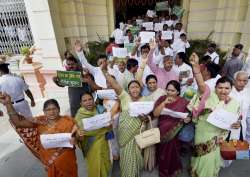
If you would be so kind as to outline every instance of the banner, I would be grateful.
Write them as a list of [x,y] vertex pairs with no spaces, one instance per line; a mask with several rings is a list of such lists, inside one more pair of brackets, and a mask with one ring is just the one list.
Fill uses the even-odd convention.
[[82,87],[81,74],[81,72],[79,71],[57,71],[57,77],[59,81],[59,84],[64,86],[75,87]]

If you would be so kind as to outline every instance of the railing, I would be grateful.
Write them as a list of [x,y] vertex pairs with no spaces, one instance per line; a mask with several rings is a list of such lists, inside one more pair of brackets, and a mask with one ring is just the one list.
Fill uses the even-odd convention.
[[25,46],[29,47],[33,45],[33,39],[26,11],[25,5],[23,0],[0,0],[0,54],[8,54],[6,53],[20,54],[20,51],[21,47]]

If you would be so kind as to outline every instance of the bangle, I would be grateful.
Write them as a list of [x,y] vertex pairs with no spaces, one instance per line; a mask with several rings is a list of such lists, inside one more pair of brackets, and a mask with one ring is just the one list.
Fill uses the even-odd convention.
[[200,74],[202,72],[198,71],[200,72],[193,72],[193,74]]

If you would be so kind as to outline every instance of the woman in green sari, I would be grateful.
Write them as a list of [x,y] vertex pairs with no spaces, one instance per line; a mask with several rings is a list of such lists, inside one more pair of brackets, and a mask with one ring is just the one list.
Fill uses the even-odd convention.
[[120,148],[120,161],[121,177],[139,177],[140,170],[143,166],[143,157],[141,151],[136,143],[134,139],[135,135],[139,134],[142,121],[141,119],[130,116],[128,110],[130,102],[141,101],[148,101],[146,97],[141,97],[141,88],[140,83],[136,80],[131,81],[128,85],[128,93],[124,90],[121,87],[108,73],[105,73],[106,78],[116,92],[119,97],[121,103],[121,107],[122,111],[120,115],[118,130],[118,141]]
[[111,129],[112,128],[106,127],[100,129],[89,131],[85,131],[83,130],[83,126],[82,119],[89,118],[95,116],[95,115],[104,113],[105,109],[100,105],[95,105],[94,99],[91,93],[84,93],[81,97],[81,106],[78,111],[75,117],[75,120],[80,130],[77,135],[79,142],[79,146],[82,151],[85,158],[86,158],[87,164],[88,177],[110,177],[111,175],[111,164],[109,147],[107,138],[107,133],[109,133]]
[[[217,127],[206,121],[211,112],[216,108],[221,108],[229,112],[233,113],[237,113],[239,109],[239,103],[235,100],[229,97],[230,92],[232,87],[232,83],[225,77],[220,78],[217,82],[215,88],[215,92],[210,92],[209,88],[204,82],[203,78],[204,70],[201,71],[198,63],[199,59],[196,54],[192,54],[190,58],[190,62],[193,67],[193,72],[198,85],[199,90],[199,94],[193,98],[188,106],[190,110],[193,114],[193,120],[195,123],[195,138],[194,154],[191,160],[191,177],[217,177],[220,169],[223,165],[223,161],[220,154],[219,142],[224,138],[228,132],[225,130]],[[232,124],[231,127],[236,129],[240,127],[240,123],[238,122]]]

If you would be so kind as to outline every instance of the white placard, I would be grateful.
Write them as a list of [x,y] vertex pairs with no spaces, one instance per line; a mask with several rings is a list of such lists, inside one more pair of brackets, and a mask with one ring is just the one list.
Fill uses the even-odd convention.
[[147,31],[150,31],[154,29],[154,25],[153,22],[145,22],[141,24],[143,25],[142,26],[146,28]]
[[161,39],[166,40],[172,40],[173,36],[172,37],[173,31],[162,31],[162,34]]
[[140,31],[139,36],[141,39],[141,43],[149,43],[150,40],[155,38],[155,32],[141,32]]
[[151,10],[147,10],[146,16],[147,14],[147,16],[152,18],[156,15],[155,11]]
[[188,113],[179,112],[171,110],[172,109],[165,108],[161,111],[160,115],[168,115],[174,118],[184,119],[187,118],[188,114]]
[[103,90],[97,90],[97,94],[100,99],[108,99],[113,100],[117,99],[117,95],[115,91],[113,90],[115,89],[105,89]]
[[154,31],[158,32],[159,31],[163,31],[163,25],[165,24],[161,23],[155,23],[154,26]]
[[141,19],[136,19],[136,24],[139,26],[141,26],[143,22],[143,20]]
[[64,147],[73,148],[73,146],[70,142],[70,141],[72,137],[71,138],[71,133],[57,133],[55,134],[44,134],[40,135],[40,139],[41,143],[45,149],[55,148]]
[[128,55],[128,53],[127,48],[122,48],[112,47],[112,52],[114,57],[122,58],[126,58]]
[[238,115],[234,113],[229,112],[223,109],[216,109],[208,116],[207,121],[208,122],[213,125],[220,128],[224,129],[229,130],[231,129],[231,125],[236,122],[237,122],[238,118]]
[[109,126],[111,121],[111,113],[109,112],[105,112],[107,113],[99,114],[97,115],[89,118],[83,119],[82,120],[83,126],[85,131],[90,131],[99,129],[105,127]]
[[148,102],[130,102],[129,105],[129,115],[133,117],[136,117],[140,115],[145,114],[145,115],[149,113],[153,110],[154,106],[154,102],[150,101]]

